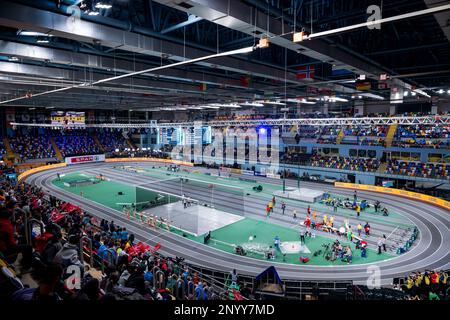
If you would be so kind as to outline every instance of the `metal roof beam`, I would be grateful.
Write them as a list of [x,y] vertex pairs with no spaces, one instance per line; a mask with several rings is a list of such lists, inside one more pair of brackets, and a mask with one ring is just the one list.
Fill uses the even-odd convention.
[[[67,16],[33,8],[7,1],[2,1],[3,6],[9,9],[0,11],[0,25],[20,29],[24,29],[46,33],[55,36],[98,45],[131,52],[158,57],[163,55],[172,60],[181,61],[203,57],[211,54],[211,52],[194,48],[188,47],[165,40],[133,32],[126,31],[80,19],[72,19]],[[208,61],[202,61],[197,64],[212,68],[217,68],[241,74],[251,74],[255,76],[281,81],[285,80],[285,74],[284,70],[250,62],[234,57],[223,57]],[[287,83],[299,83],[294,72],[287,72]]]

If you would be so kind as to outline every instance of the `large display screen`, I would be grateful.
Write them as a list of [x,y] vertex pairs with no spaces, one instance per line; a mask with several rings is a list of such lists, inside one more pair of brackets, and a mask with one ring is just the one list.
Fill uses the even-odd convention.
[[51,123],[54,124],[63,124],[67,125],[74,124],[85,124],[85,112],[63,111],[52,111],[51,114]]

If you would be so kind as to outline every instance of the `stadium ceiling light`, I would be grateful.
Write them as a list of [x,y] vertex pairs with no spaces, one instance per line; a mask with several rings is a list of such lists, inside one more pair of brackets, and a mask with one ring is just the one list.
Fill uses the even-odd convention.
[[379,100],[384,100],[386,99],[382,96],[376,94],[368,93],[363,93],[359,96],[361,97],[365,97],[374,99]]
[[450,96],[450,88],[448,91],[447,89],[447,94],[449,94]]
[[316,104],[316,102],[305,100],[307,99],[301,99],[299,102],[303,104]]
[[199,106],[189,106],[191,107],[187,107],[187,109],[196,110],[200,110],[205,109],[203,107]]
[[244,106],[249,106],[258,107],[262,107],[265,106],[261,103],[255,102],[248,102],[248,101],[239,105]]
[[96,3],[95,8],[100,9],[108,9],[112,8],[112,5],[109,3],[107,3],[103,1],[100,1]]
[[227,108],[240,108],[241,106],[237,104],[233,103],[224,104],[218,103],[213,103],[209,105],[212,106]]
[[424,91],[420,89],[416,89],[413,91],[419,94],[428,98],[431,98],[431,96]]
[[29,31],[25,31],[21,30],[17,32],[17,35],[26,36],[30,36],[37,37],[41,36],[46,37],[51,37],[54,35],[39,32]]
[[285,106],[286,104],[279,101],[280,100],[273,101],[267,100],[263,100],[261,101],[257,101],[257,102],[270,105],[278,105]]
[[335,101],[340,102],[347,102],[350,100],[343,98],[338,97],[334,97],[330,99],[332,101],[337,102]]
[[439,94],[443,94],[444,92],[443,88],[442,90],[441,88],[438,92]]
[[90,16],[96,16],[100,14],[98,13],[100,12],[91,10],[86,13]]
[[[92,86],[121,79],[162,70],[181,66],[196,63],[202,61],[211,59],[219,57],[229,56],[239,54],[243,54],[251,52],[257,49],[259,46],[250,46],[244,48],[223,52],[206,56],[195,58],[174,63],[157,67],[147,69],[143,70],[103,79],[93,82],[79,84],[67,87],[46,91],[37,94],[31,95],[33,97],[40,96],[62,91],[84,87]],[[30,96],[26,95],[23,96],[3,101],[0,101],[0,105],[24,99],[31,98]]]

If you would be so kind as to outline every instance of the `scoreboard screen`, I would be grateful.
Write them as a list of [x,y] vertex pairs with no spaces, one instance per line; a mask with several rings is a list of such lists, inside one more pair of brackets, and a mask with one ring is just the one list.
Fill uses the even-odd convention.
[[81,112],[67,111],[68,112],[60,111],[53,111],[51,114],[51,123],[59,125],[62,124],[70,125],[71,124],[85,124],[85,112]]

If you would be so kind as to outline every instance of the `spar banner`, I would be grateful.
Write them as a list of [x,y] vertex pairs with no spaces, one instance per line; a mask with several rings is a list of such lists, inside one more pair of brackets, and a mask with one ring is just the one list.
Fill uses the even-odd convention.
[[65,159],[65,163],[69,165],[86,163],[99,162],[104,162],[105,160],[105,155],[103,154],[99,154],[101,155],[90,155],[82,156],[66,157]]

